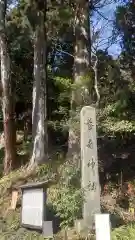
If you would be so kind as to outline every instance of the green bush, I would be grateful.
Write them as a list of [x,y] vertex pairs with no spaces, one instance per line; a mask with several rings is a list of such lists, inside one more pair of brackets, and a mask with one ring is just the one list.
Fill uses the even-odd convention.
[[53,205],[54,205],[55,208],[58,216],[60,217],[62,221],[61,222],[61,227],[66,226],[72,226],[74,222],[74,220],[81,217],[81,213],[82,199],[82,195],[80,190],[77,190],[73,187],[64,187],[66,188],[61,188],[59,192],[58,193],[57,198]]
[[134,240],[135,238],[135,226],[134,224],[132,225],[122,226],[122,227],[115,229],[112,233],[112,240]]
[[61,168],[59,168],[60,177],[59,182],[57,188],[57,193],[55,197],[52,202],[54,209],[55,207],[55,212],[57,212],[57,216],[59,216],[61,220],[61,226],[69,226],[73,225],[74,220],[81,217],[81,211],[83,198],[80,186],[80,168],[75,166],[72,161],[68,161],[61,165]]

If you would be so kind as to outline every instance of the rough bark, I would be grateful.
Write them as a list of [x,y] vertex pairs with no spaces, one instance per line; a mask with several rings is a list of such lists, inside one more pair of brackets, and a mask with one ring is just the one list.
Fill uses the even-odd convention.
[[100,99],[100,95],[98,87],[98,58],[95,52],[94,58],[95,56],[95,61],[93,67],[92,66],[94,73],[94,86],[96,94],[97,99],[96,103],[96,107],[100,106],[99,105]]
[[78,0],[76,5],[75,14],[75,20],[74,29],[75,35],[74,56],[74,76],[73,76],[75,85],[78,85],[76,91],[73,91],[72,100],[73,107],[77,108],[75,107],[82,105],[88,104],[88,90],[85,84],[83,86],[83,80],[86,84],[86,79],[90,78],[90,69],[91,53],[91,49],[90,28],[89,7],[89,1],[87,0]]
[[[75,35],[74,56],[74,70],[73,81],[75,84],[75,90],[72,91],[71,110],[71,115],[69,131],[69,150],[68,155],[73,159],[78,160],[78,158],[80,154],[80,138],[78,130],[76,127],[77,125],[76,121],[78,121],[80,117],[80,111],[81,107],[85,105],[90,103],[90,99],[89,90],[86,85],[86,81],[89,81],[90,77],[91,57],[91,47],[90,28],[89,7],[89,1],[85,0],[78,0],[76,1],[75,12],[74,31]],[[80,128],[79,124],[77,128]]]
[[4,133],[5,148],[4,169],[4,174],[8,174],[16,165],[16,146],[15,148],[16,141],[16,137],[14,119],[13,98],[11,83],[10,64],[10,60],[6,36],[5,24],[6,6],[6,1],[2,0],[0,2],[0,46],[1,66],[1,74],[2,94],[2,107],[3,113]]
[[37,11],[37,24],[35,29],[35,33],[34,54],[34,74],[33,95],[33,110],[32,117],[33,131],[32,129],[33,135],[33,150],[32,157],[30,163],[30,165],[39,164],[45,162],[47,159],[48,153],[47,155],[48,145],[47,123],[47,93],[46,78],[47,80],[46,71],[46,41],[45,20],[45,5],[43,10],[42,8],[42,11]]

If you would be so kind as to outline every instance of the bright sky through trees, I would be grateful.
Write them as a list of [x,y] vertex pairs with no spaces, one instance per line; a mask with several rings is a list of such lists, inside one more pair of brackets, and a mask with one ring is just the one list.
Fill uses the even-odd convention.
[[[120,44],[120,40],[119,38],[115,39],[113,39],[113,22],[115,17],[115,13],[116,7],[121,3],[117,2],[119,3],[111,3],[97,10],[96,9],[92,18],[92,35],[96,33],[97,37],[96,42],[94,38],[94,47],[102,49],[107,49],[109,54],[113,55],[115,58],[120,54],[121,50]],[[122,2],[121,4],[123,4]]]
[[[113,28],[113,23],[115,16],[115,11],[117,6],[121,4],[119,0],[116,4],[114,1],[111,2],[105,6],[96,10],[95,11],[93,15],[92,20],[91,29],[92,27],[91,35],[96,35],[96,42],[94,37],[93,43],[94,41],[94,47],[99,49],[107,49],[109,54],[111,54],[115,58],[120,55],[121,50],[120,43],[120,39],[113,39],[113,32],[112,34]],[[17,1],[14,0],[10,1],[10,9],[14,7],[16,2]],[[125,4],[126,2],[126,0],[125,0]],[[123,2],[121,3],[122,5],[123,3]]]

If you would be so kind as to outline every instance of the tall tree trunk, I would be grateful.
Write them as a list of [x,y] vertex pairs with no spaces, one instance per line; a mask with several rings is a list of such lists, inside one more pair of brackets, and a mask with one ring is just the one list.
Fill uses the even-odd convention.
[[91,47],[90,28],[89,7],[89,1],[87,0],[76,0],[75,13],[75,18],[74,29],[75,35],[74,56],[74,72],[73,79],[75,86],[75,90],[72,91],[71,110],[71,115],[69,131],[69,156],[76,161],[76,158],[78,161],[78,155],[80,155],[80,138],[78,130],[81,126],[76,127],[80,116],[80,111],[81,107],[85,105],[90,103],[90,96],[88,87],[90,83],[91,60]]
[[73,91],[72,100],[72,106],[73,108],[81,105],[81,106],[89,103],[88,94],[88,90],[86,86],[90,79],[90,71],[91,63],[90,65],[91,59],[91,49],[90,28],[89,7],[89,1],[87,0],[77,0],[77,2],[75,12],[75,20],[74,29],[75,35],[74,56],[74,83],[75,83],[77,87],[75,91]]
[[2,104],[3,116],[4,128],[5,148],[4,169],[4,174],[8,174],[16,165],[16,150],[15,146],[16,142],[16,135],[14,121],[14,120],[13,97],[11,83],[10,63],[10,59],[8,49],[6,35],[5,24],[6,6],[7,4],[5,0],[1,0],[0,3],[0,46],[1,66],[1,73],[2,93]]
[[30,165],[38,164],[42,163],[46,161],[48,156],[47,152],[48,148],[48,143],[47,122],[47,89],[46,82],[47,78],[46,73],[46,32],[45,25],[46,11],[46,7],[45,5],[41,12],[41,10],[37,10],[37,24],[35,30],[35,34],[34,55],[34,74],[33,95],[33,111],[32,115],[33,133],[33,151],[31,160]]

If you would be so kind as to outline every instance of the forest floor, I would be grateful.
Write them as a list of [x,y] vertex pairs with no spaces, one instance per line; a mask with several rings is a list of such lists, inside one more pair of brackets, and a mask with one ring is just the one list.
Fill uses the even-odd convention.
[[[28,171],[26,167],[22,167],[17,170],[12,172],[7,176],[1,177],[0,182],[0,240],[31,240],[35,239],[40,240],[44,239],[42,235],[34,231],[29,231],[21,227],[20,217],[21,215],[21,192],[19,189],[19,195],[15,211],[11,209],[11,205],[12,191],[14,187],[18,187],[23,184],[27,182],[34,182],[48,180],[52,180],[53,184],[51,184],[48,190],[48,212],[52,221],[52,215],[54,218],[55,224],[58,228],[59,223],[59,219],[56,218],[57,212],[56,204],[63,204],[57,201],[59,192],[61,191],[60,183],[61,175],[61,170],[63,166],[63,161],[62,163],[61,160],[51,161],[44,165],[38,167],[34,170]],[[110,186],[106,186],[106,192],[102,195],[101,200],[102,208],[103,212],[110,213],[111,218],[112,230],[112,240],[135,240],[135,230],[134,217],[128,210],[123,208],[122,202],[126,200],[126,195],[116,189],[112,187],[110,191],[108,190]],[[67,231],[68,238],[65,237],[65,231],[63,226],[55,235],[55,239],[66,239],[71,240],[83,239],[75,233],[74,228],[69,228]],[[28,152],[30,152],[30,143],[29,141],[22,144],[18,145],[18,160],[28,158]],[[1,145],[0,153],[1,153],[0,157],[3,158],[3,148]],[[94,235],[90,235],[88,239],[95,239]],[[18,142],[21,141],[21,134],[20,134]]]

